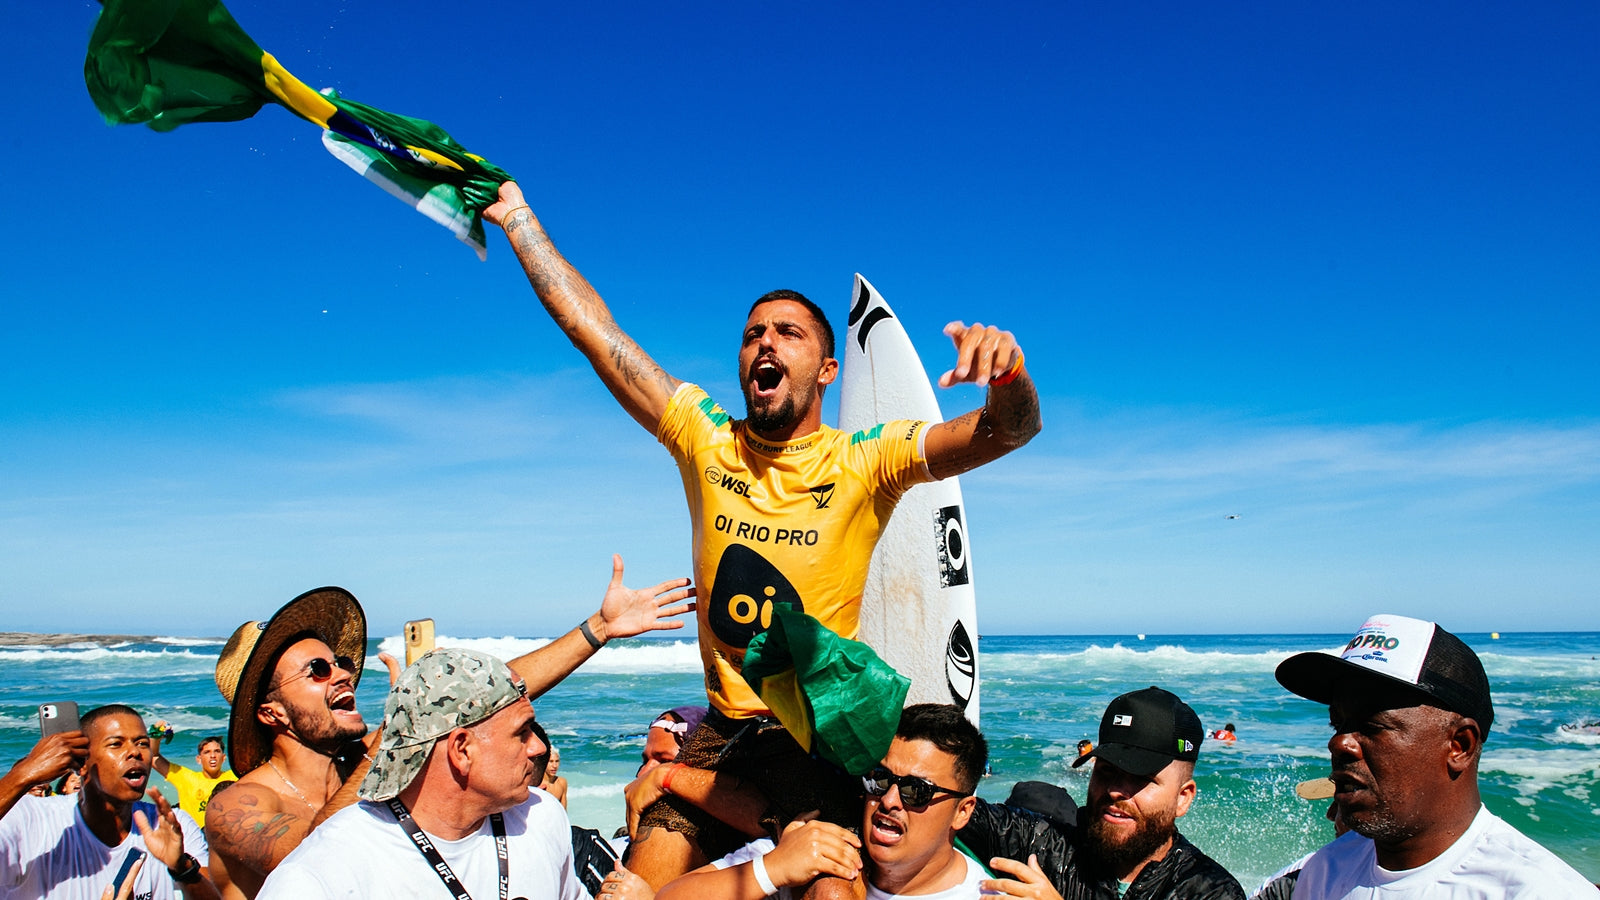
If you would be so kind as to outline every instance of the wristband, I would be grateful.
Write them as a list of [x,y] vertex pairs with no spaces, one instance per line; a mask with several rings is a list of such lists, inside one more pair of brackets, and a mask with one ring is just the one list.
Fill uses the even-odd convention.
[[579,625],[579,630],[594,650],[599,650],[605,645],[593,632],[588,625],[586,619]]
[[771,880],[766,870],[763,854],[754,858],[751,865],[752,874],[766,896],[777,894],[778,888]]
[[685,764],[677,763],[670,764],[662,780],[661,789],[664,794],[671,794],[670,786],[671,780],[678,770],[682,768]]
[[1022,373],[1024,362],[1024,354],[1018,349],[1016,359],[1012,366],[1003,374],[997,377],[992,377],[989,383],[990,386],[1004,386],[1015,380]]
[[183,853],[180,857],[176,867],[168,869],[170,876],[176,881],[182,884],[196,884],[201,878],[201,867],[195,857],[187,853]]
[[507,211],[502,217],[502,227],[509,226],[511,218],[515,213],[524,210],[531,210],[529,205],[525,204]]

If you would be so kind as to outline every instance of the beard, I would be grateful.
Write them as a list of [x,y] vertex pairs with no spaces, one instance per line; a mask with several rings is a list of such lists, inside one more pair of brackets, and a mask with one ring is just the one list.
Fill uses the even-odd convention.
[[1086,847],[1104,868],[1118,874],[1125,872],[1142,862],[1171,838],[1175,832],[1175,811],[1169,810],[1147,817],[1135,811],[1135,830],[1130,834],[1123,834],[1104,820],[1100,814],[1111,804],[1106,804],[1096,808],[1086,834]]
[[325,709],[305,709],[285,704],[285,710],[289,720],[291,733],[307,746],[326,753],[332,753],[348,741],[362,737],[366,732],[364,725],[342,725]]
[[761,409],[755,407],[752,396],[747,387],[745,394],[747,416],[746,421],[747,428],[755,434],[764,435],[783,430],[793,424],[800,417],[792,393],[774,405]]

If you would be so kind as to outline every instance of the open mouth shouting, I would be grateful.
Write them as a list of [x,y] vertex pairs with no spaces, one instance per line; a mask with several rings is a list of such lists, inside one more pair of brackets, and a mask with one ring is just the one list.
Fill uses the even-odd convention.
[[884,846],[891,846],[899,843],[904,836],[906,824],[892,816],[881,811],[872,813],[870,820],[870,839],[873,843]]
[[135,795],[142,795],[148,784],[149,774],[149,768],[142,763],[135,763],[122,770],[120,775],[121,779]]
[[347,685],[341,685],[333,690],[328,699],[328,708],[338,717],[342,718],[353,717],[359,721],[360,716],[356,708],[356,699],[354,689]]
[[748,374],[747,381],[751,397],[770,402],[776,396],[785,376],[785,372],[775,358],[769,356],[759,358],[753,363]]

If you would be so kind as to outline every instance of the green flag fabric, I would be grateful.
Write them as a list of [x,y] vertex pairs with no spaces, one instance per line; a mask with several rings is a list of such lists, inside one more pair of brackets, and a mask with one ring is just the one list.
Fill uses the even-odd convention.
[[112,124],[144,123],[156,131],[169,131],[188,123],[237,121],[251,117],[266,103],[276,103],[324,129],[324,143],[333,155],[452,232],[486,257],[481,212],[495,201],[499,185],[512,176],[464,148],[438,125],[340,98],[333,91],[316,92],[294,77],[247,35],[218,0],[103,0],[103,9],[92,33],[85,63],[85,80],[91,97],[104,118]]
[[852,775],[864,774],[883,760],[896,731],[911,681],[888,665],[866,644],[841,637],[814,618],[785,604],[774,604],[771,626],[749,642],[742,670],[743,677],[803,747],[818,754]]

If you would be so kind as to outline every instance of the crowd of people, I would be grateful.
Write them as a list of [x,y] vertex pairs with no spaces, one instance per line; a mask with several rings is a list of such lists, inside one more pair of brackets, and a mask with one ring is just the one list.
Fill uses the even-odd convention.
[[[303,593],[268,618],[241,624],[219,654],[215,683],[230,709],[227,740],[202,743],[194,772],[165,760],[135,709],[107,705],[84,715],[80,729],[46,736],[0,780],[0,890],[15,898],[339,898],[413,896],[699,900],[710,897],[897,898],[1245,898],[1239,881],[1177,830],[1199,797],[1196,770],[1207,734],[1197,713],[1172,690],[1144,686],[1109,700],[1094,741],[1082,741],[1074,766],[1092,766],[1082,807],[1052,784],[1019,784],[1004,805],[975,796],[989,754],[984,736],[954,704],[910,704],[876,763],[851,772],[805,747],[741,674],[747,650],[783,601],[844,641],[856,638],[869,558],[895,503],[912,486],[966,472],[1021,447],[1042,427],[1039,402],[1014,335],[989,325],[948,324],[956,360],[938,382],[984,387],[984,405],[947,422],[896,421],[849,435],[821,424],[822,395],[839,374],[832,329],[821,309],[796,291],[771,291],[752,304],[742,331],[737,365],[747,416],[736,420],[700,388],[671,377],[621,329],[596,291],[559,252],[512,182],[483,215],[503,228],[539,300],[627,413],[664,445],[678,465],[693,523],[693,577],[627,589],[619,557],[598,610],[553,642],[513,660],[442,647],[392,673],[382,721],[373,727],[355,707],[367,645],[366,613],[350,593],[334,586]],[[1300,898],[1574,897],[1595,891],[1577,872],[1486,810],[1477,794],[1477,762],[1494,717],[1488,681],[1473,651],[1433,622],[1381,615],[1366,622],[1343,654],[1299,653],[1277,669],[1283,687],[1329,707],[1332,817],[1347,832],[1261,889]],[[707,706],[674,707],[648,724],[639,772],[624,793],[628,825],[615,844],[568,822],[558,758],[531,704],[612,640],[676,627],[690,610],[697,615]],[[180,809],[144,795],[152,769],[181,784]],[[41,798],[29,791],[80,771],[79,793]]]

